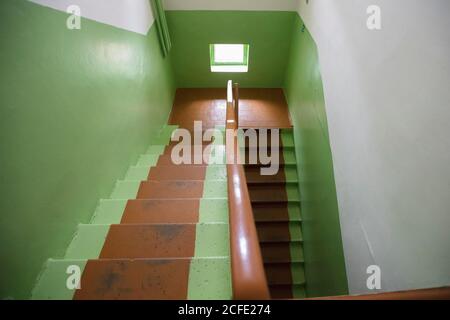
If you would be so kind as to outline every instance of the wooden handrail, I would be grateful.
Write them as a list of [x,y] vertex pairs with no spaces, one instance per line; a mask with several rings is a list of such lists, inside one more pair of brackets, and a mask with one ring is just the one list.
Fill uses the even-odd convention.
[[233,85],[229,80],[227,89],[226,146],[228,188],[230,233],[231,266],[232,278],[233,298],[237,300],[259,300],[270,299],[268,287],[260,248],[246,181],[244,170],[242,165],[239,160],[239,152],[237,132],[238,126],[237,112],[238,104],[238,84]]
[[312,298],[307,300],[450,300],[450,287],[442,287],[440,288],[420,289],[414,290],[391,292],[379,293],[375,294],[355,295],[338,296],[324,297]]

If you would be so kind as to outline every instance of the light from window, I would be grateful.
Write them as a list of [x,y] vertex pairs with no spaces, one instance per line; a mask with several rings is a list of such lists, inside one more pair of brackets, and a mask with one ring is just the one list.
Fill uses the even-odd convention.
[[210,44],[211,66],[211,72],[233,72],[237,73],[242,72],[248,72],[248,58],[249,46],[242,44]]

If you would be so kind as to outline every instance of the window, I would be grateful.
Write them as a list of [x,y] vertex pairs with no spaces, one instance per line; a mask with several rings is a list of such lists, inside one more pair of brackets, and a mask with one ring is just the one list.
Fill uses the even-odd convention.
[[241,44],[211,44],[210,46],[211,68],[211,72],[248,72],[249,49],[249,45]]

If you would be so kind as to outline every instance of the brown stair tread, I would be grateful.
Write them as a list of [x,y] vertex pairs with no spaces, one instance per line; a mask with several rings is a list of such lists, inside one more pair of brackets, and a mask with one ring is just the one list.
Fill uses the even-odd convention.
[[291,241],[289,223],[283,222],[256,222],[256,226],[259,239],[260,242],[272,242],[287,241]]
[[199,218],[200,200],[198,199],[167,199],[163,200],[159,199],[154,199],[152,200],[128,200],[121,222],[121,224],[132,224],[137,223],[141,224],[164,223],[197,223]]
[[113,300],[118,299],[122,300],[183,299],[187,299],[190,259],[145,259],[135,260],[122,259],[118,260],[88,260],[81,279],[81,288],[75,292],[74,299],[79,300]]
[[278,170],[277,174],[273,175],[261,175],[261,171],[259,167],[255,166],[245,166],[244,169],[246,177],[247,183],[250,184],[254,184],[260,182],[262,183],[267,182],[285,182],[286,179],[284,170]]
[[160,165],[151,168],[148,176],[148,180],[204,180],[206,176],[206,172],[207,166],[202,166],[180,165],[175,166],[171,165],[170,166],[164,165]]
[[303,260],[294,260],[291,255],[291,246],[298,247],[297,250],[302,250],[301,243],[299,242],[268,242],[260,244],[264,263],[273,263],[296,262],[303,262]]
[[254,205],[274,204],[285,203],[287,204],[292,203],[301,203],[301,200],[295,200],[283,199],[279,200],[269,199],[249,199],[253,206]]
[[275,184],[248,184],[248,189],[251,201],[288,201],[284,183]]
[[269,289],[270,293],[272,299],[290,299],[294,298],[293,293],[294,286],[295,287],[304,287],[304,284],[288,285],[290,284],[286,285],[269,285]]
[[140,258],[165,258],[188,257],[194,256],[196,229],[196,224],[179,224],[127,225],[122,224],[118,225],[111,225],[102,250],[99,257],[103,259]]
[[176,198],[174,199],[188,198],[193,199],[198,198],[202,198],[203,194],[203,187],[204,183],[203,181],[179,180],[166,180],[162,181],[145,181],[141,182],[139,190],[136,199],[169,199]]
[[213,145],[209,142],[203,142],[203,144],[195,145],[189,145],[189,146],[190,150],[187,149],[188,145],[181,145],[180,146],[178,142],[176,142],[165,147],[162,155],[169,156],[171,155],[173,151],[176,146],[179,146],[179,149],[176,150],[176,155],[185,155],[182,153],[189,150],[192,157],[194,154],[198,154],[201,153],[202,155],[207,147]]
[[[263,203],[257,202],[252,204],[253,215],[256,222],[284,222],[293,221],[289,216],[289,206],[288,202],[273,202]],[[295,221],[301,221],[301,219],[296,219]]]
[[284,285],[303,284],[304,282],[299,283],[295,283],[295,281],[292,276],[292,272],[293,268],[300,268],[302,273],[303,269],[303,262],[297,262],[293,263],[289,262],[283,262],[279,263],[264,263],[267,279],[269,285]]
[[262,206],[257,204],[252,206],[254,218],[256,222],[260,222],[267,221],[267,222],[274,221],[289,221],[289,214],[288,207],[287,203],[274,203]]
[[[179,164],[173,163],[171,154],[167,154],[163,155],[160,155],[157,162],[157,166],[163,165],[167,165],[176,166],[181,164]],[[191,166],[196,166],[200,165],[201,166],[208,165],[207,161],[204,160],[202,156],[202,158],[200,162],[199,160],[198,163],[194,163],[194,158],[191,157],[191,163],[188,164]],[[182,162],[181,166],[183,164]]]
[[291,263],[266,263],[264,265],[267,279],[269,286],[274,284],[278,285],[291,284],[293,283],[291,272]]

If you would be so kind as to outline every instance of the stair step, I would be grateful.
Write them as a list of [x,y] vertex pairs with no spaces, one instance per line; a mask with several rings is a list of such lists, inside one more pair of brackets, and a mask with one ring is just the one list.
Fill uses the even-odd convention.
[[184,199],[188,198],[192,199],[199,198],[227,198],[227,180],[208,180],[204,181],[192,180],[165,180],[163,181],[145,181],[141,182],[136,198],[139,199]]
[[163,165],[151,168],[148,178],[150,180],[226,180],[227,176],[226,165],[193,166],[189,165],[171,166],[166,166]]
[[66,253],[65,259],[113,259],[172,258],[202,257],[223,256],[228,256],[229,252],[228,245],[229,234],[227,223],[201,223],[197,224],[135,224],[103,225],[80,225],[77,232]]
[[294,285],[270,285],[269,288],[270,294],[272,299],[290,299],[295,298],[297,299],[306,297],[305,286],[305,284],[296,284]]
[[198,159],[191,157],[187,159],[188,163],[183,163],[181,162],[185,160],[183,158],[179,159],[180,163],[175,163],[173,158],[172,160],[172,154],[166,154],[160,155],[158,161],[157,160],[157,165],[165,165],[176,166],[182,164],[188,164],[194,166],[199,166],[213,164],[226,164],[226,157],[224,152],[220,151],[221,149],[217,148],[217,149],[219,153],[214,159],[214,163],[212,159],[213,159],[212,156],[208,157],[206,161],[203,157],[198,157]]
[[285,182],[298,182],[298,177],[296,165],[289,164],[283,167],[279,168],[278,172],[274,175],[262,175],[261,168],[257,166],[244,166],[246,177],[247,183],[253,184],[260,183]]
[[207,166],[196,166],[186,165],[172,166],[160,165],[155,167],[151,168],[148,176],[148,180],[205,180],[206,176],[206,170]]
[[[279,140],[283,146],[294,146],[294,142],[293,133],[292,129],[284,129],[284,128],[279,130],[279,134],[280,138]],[[268,134],[266,143],[267,145],[271,145],[271,131],[268,131]],[[257,135],[259,135],[258,131],[261,129],[255,128]],[[258,137],[258,144],[262,143]],[[242,133],[240,138],[241,140],[242,138]]]
[[140,224],[163,223],[185,223],[208,222],[228,222],[228,199],[154,199],[152,200],[101,200],[91,222],[93,224]]
[[301,284],[305,283],[304,270],[304,265],[302,262],[288,263],[265,263],[265,268],[267,280],[269,285],[284,285]]
[[300,203],[296,202],[277,202],[259,203],[257,202],[252,204],[252,208],[254,217],[256,222],[270,222],[297,221],[301,221]]
[[286,262],[284,263],[293,262],[303,262],[303,247],[301,242],[270,242],[266,243],[260,243],[264,263],[277,263]]
[[136,166],[141,167],[152,167],[156,165],[160,156],[159,154],[145,154],[140,156],[136,165]]
[[181,180],[179,181],[145,181],[141,182],[139,190],[136,197],[138,199],[159,199],[182,198],[201,198],[203,194],[204,181],[185,181]]
[[169,165],[159,165],[157,166],[142,166],[144,167],[134,166],[130,167],[126,175],[125,180],[143,181],[150,180],[227,180],[226,165],[211,165],[207,166],[205,165],[201,166],[181,165],[175,166]]
[[[229,257],[213,257],[211,258],[153,259],[143,259],[133,260],[129,259],[75,260],[48,260],[43,271],[40,276],[32,294],[32,299],[43,300],[68,300],[72,299],[107,300],[119,300],[182,299],[232,299],[229,263]],[[68,277],[67,271],[74,267],[78,268],[82,274],[80,286],[80,290],[69,289],[66,285]]]
[[[276,149],[273,154],[269,152],[270,158],[274,163],[283,164],[296,164],[295,148],[285,148],[283,149]],[[242,149],[241,155],[246,159],[245,163],[254,164],[260,164],[261,160],[259,152],[260,147],[256,148],[249,148],[247,147]],[[254,157],[250,157],[250,151],[254,152],[251,155]]]
[[261,243],[268,242],[279,242],[302,241],[301,222],[292,221],[294,222],[256,222],[256,226],[258,234],[259,240]]
[[276,202],[292,200],[300,201],[300,196],[298,187],[298,183],[284,182],[279,183],[262,183],[264,184],[256,183],[255,184],[249,183],[248,185],[249,193],[251,201],[260,202]]

